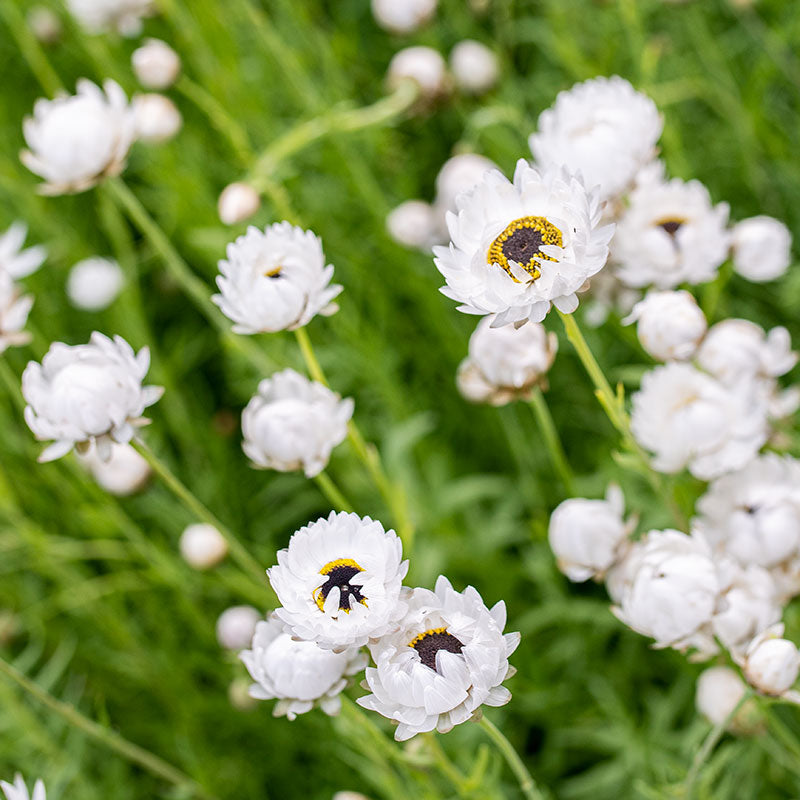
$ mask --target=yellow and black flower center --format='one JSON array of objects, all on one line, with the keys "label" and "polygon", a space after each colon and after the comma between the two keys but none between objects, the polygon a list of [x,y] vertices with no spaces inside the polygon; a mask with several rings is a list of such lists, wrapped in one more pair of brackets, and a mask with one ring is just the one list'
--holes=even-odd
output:
[{"label": "yellow and black flower center", "polygon": [[357,574],[363,571],[359,564],[351,559],[338,559],[327,564],[320,570],[320,574],[327,576],[327,580],[314,592],[314,598],[318,607],[323,611],[326,599],[333,588],[337,587],[340,591],[339,610],[350,612],[350,599],[351,595],[359,602],[366,606],[366,598],[362,595],[360,586],[351,584],[350,580]]},{"label": "yellow and black flower center", "polygon": [[662,228],[664,231],[672,237],[674,237],[677,232],[686,221],[687,220],[675,217],[673,218],[668,218],[657,221],[655,225]]},{"label": "yellow and black flower center", "polygon": [[492,243],[488,251],[487,258],[489,264],[499,264],[515,281],[519,282],[513,275],[509,265],[510,261],[517,262],[534,280],[542,274],[537,264],[541,260],[555,261],[555,259],[542,253],[541,246],[548,245],[563,246],[562,232],[545,218],[537,216],[528,216],[512,221]]},{"label": "yellow and black flower center", "polygon": [[436,654],[441,650],[456,654],[461,654],[463,646],[462,642],[448,632],[445,627],[428,630],[418,635],[409,643],[418,653],[423,664],[432,669],[436,670]]},{"label": "yellow and black flower center", "polygon": [[279,264],[279,266],[271,268],[267,270],[263,273],[265,277],[272,279],[276,279],[280,277],[283,268]]}]

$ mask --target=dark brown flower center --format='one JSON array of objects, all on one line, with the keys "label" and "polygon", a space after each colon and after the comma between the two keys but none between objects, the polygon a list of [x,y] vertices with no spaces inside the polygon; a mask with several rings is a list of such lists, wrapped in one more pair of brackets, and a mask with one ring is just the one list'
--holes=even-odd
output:
[{"label": "dark brown flower center", "polygon": [[514,261],[534,279],[538,278],[541,272],[537,263],[542,260],[554,261],[557,260],[541,252],[542,245],[553,245],[561,247],[563,243],[561,231],[545,218],[531,216],[518,219],[509,224],[505,229],[492,243],[487,254],[487,261],[491,264],[498,264],[516,281],[508,263]]},{"label": "dark brown flower center", "polygon": [[315,600],[318,607],[323,610],[326,599],[335,586],[340,590],[339,609],[349,613],[351,608],[350,601],[351,594],[356,602],[366,605],[366,600],[361,593],[360,586],[351,584],[350,580],[357,574],[364,570],[354,561],[350,559],[339,559],[325,565],[319,574],[327,576],[327,580],[316,591]]},{"label": "dark brown flower center", "polygon": [[674,236],[683,224],[684,224],[685,220],[679,219],[668,219],[655,223],[671,236]]},{"label": "dark brown flower center", "polygon": [[432,669],[436,670],[436,654],[441,650],[456,654],[462,653],[463,644],[454,636],[447,632],[446,628],[438,628],[426,631],[416,637],[409,643],[418,653],[423,664]]}]

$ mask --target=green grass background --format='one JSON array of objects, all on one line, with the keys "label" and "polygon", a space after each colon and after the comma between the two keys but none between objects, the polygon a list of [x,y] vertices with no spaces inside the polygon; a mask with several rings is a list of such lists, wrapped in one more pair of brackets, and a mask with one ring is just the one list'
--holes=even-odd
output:
[{"label": "green grass background", "polygon": [[[221,188],[245,174],[256,154],[293,126],[340,103],[367,104],[380,98],[387,63],[399,47],[422,42],[445,53],[465,36],[485,41],[501,56],[503,78],[497,90],[478,100],[457,97],[430,114],[355,133],[333,134],[282,163],[272,176],[303,223],[319,233],[344,291],[337,316],[312,321],[308,332],[335,390],[356,399],[356,420],[378,446],[389,474],[405,489],[418,531],[408,581],[429,587],[442,571],[459,587],[473,583],[489,604],[506,599],[510,630],[522,631],[510,706],[488,712],[520,750],[534,775],[560,799],[681,797],[680,783],[709,727],[693,711],[694,682],[699,669],[674,652],[656,652],[612,617],[602,587],[570,585],[556,570],[545,539],[549,511],[565,497],[528,406],[497,409],[467,405],[455,391],[454,373],[475,322],[436,291],[442,282],[429,257],[400,249],[384,232],[385,213],[407,197],[431,198],[437,169],[454,150],[474,148],[511,172],[541,111],[575,81],[618,73],[654,97],[666,117],[661,151],[672,175],[702,180],[737,220],[760,212],[780,217],[800,235],[800,161],[798,157],[800,3],[768,0],[739,11],[725,0],[670,4],[652,0],[492,0],[485,16],[473,14],[463,0],[442,0],[434,24],[410,37],[393,37],[376,28],[366,0],[161,0],[162,15],[146,22],[146,31],[175,45],[187,76],[218,101],[246,132],[247,144],[235,151],[192,101],[186,81],[169,92],[185,115],[183,132],[166,146],[135,145],[124,178],[211,292],[217,261],[240,228],[224,228],[215,214]],[[375,715],[372,728],[349,711],[335,722],[316,711],[291,722],[272,719],[268,703],[247,714],[230,706],[227,686],[245,670],[215,644],[216,615],[235,602],[272,607],[270,591],[244,579],[230,561],[208,573],[195,573],[177,558],[177,536],[194,519],[158,482],[134,499],[111,499],[84,477],[72,458],[37,466],[39,448],[22,420],[15,383],[28,358],[41,358],[50,341],[83,342],[94,328],[152,348],[151,380],[168,387],[145,437],[202,500],[234,529],[266,569],[295,528],[330,510],[316,486],[299,475],[254,471],[241,451],[237,417],[264,373],[254,370],[209,324],[168,276],[163,261],[103,189],[49,200],[35,194],[37,179],[20,166],[21,120],[43,92],[11,32],[27,2],[0,0],[0,230],[19,217],[30,224],[29,242],[48,244],[46,267],[25,282],[35,294],[32,346],[6,353],[0,404],[0,614],[10,615],[0,652],[49,691],[191,774],[221,799],[328,799],[337,789],[356,789],[376,798],[455,798],[455,790],[431,765],[427,744],[386,745],[391,727]],[[17,771],[46,778],[50,799],[188,797],[103,748],[0,679],[0,778]],[[611,457],[618,443],[556,318],[547,319],[562,340],[547,398],[582,494],[599,497],[610,479],[621,482],[645,529],[670,523],[641,478],[621,469]],[[698,797],[800,797],[800,717],[793,710],[770,710],[770,736],[724,740],[703,772]],[[63,83],[113,77],[130,93],[137,89],[128,58],[137,43],[112,36],[86,37],[57,4],[65,35],[45,53]],[[738,315],[800,334],[800,269],[761,287],[731,278],[716,307],[716,318]],[[91,254],[116,256],[128,274],[127,290],[107,312],[76,312],[65,303],[64,283],[71,264]],[[489,766],[474,798],[516,797],[515,783],[474,725],[463,725],[441,740],[450,757],[467,772],[480,752]],[[610,378],[634,388],[648,361],[614,319],[588,339]],[[346,443],[336,450],[329,471],[361,513],[395,523]],[[291,334],[257,337],[254,344],[276,366],[303,366]],[[678,487],[687,509],[703,487],[685,477]],[[267,199],[253,223],[263,226],[281,217]],[[796,609],[787,610],[789,632],[800,633]]]}]

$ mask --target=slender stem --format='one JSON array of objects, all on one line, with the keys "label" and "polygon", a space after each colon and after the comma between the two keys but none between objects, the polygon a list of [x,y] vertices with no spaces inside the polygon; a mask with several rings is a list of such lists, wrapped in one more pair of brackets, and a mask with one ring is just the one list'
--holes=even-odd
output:
[{"label": "slender stem", "polygon": [[498,728],[484,715],[479,723],[500,752],[517,779],[522,793],[527,800],[544,800],[544,796],[536,784],[533,778],[517,752],[499,728]]},{"label": "slender stem", "polygon": [[313,380],[326,386],[330,386],[315,354],[314,350],[307,332],[305,328],[301,327],[294,330],[295,336],[308,371]]},{"label": "slender stem", "polygon": [[232,557],[237,564],[261,586],[265,586],[265,571],[259,563],[247,550],[231,530],[221,523],[213,513],[190,491],[161,459],[140,439],[135,439],[132,443],[139,453],[147,460],[154,472],[189,510],[200,519],[216,528],[226,540]]},{"label": "slender stem", "polygon": [[332,507],[340,511],[352,512],[354,510],[352,505],[347,499],[335,483],[324,470],[313,478],[326,498],[331,503]]},{"label": "slender stem", "polygon": [[43,704],[90,737],[98,741],[130,761],[142,767],[162,779],[192,792],[193,796],[207,800],[216,800],[215,796],[209,793],[190,777],[154,754],[127,740],[115,731],[105,727],[85,716],[73,706],[53,696],[34,682],[5,660],[0,657],[0,670],[5,676]]},{"label": "slender stem", "polygon": [[684,785],[684,796],[687,800],[691,800],[697,780],[703,765],[725,732],[738,711],[753,694],[752,689],[747,688],[738,702],[728,715],[714,726],[704,741],[700,749],[696,754],[687,775]]},{"label": "slender stem", "polygon": [[536,388],[531,399],[531,403],[541,432],[547,446],[550,458],[554,468],[559,475],[567,495],[571,497],[575,495],[575,490],[573,476],[556,428],[541,389]]}]

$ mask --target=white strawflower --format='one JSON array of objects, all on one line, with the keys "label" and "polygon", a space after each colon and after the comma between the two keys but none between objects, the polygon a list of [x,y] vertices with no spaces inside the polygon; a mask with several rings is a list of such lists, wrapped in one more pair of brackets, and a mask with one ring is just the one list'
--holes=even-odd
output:
[{"label": "white strawflower", "polygon": [[618,606],[613,609],[618,618],[634,630],[655,640],[655,648],[672,647],[683,650],[690,645],[693,636],[712,620],[720,587],[710,548],[703,540],[674,530],[649,531],[639,544],[629,581],[622,591]]},{"label": "white strawflower", "polygon": [[24,222],[16,221],[0,236],[0,273],[5,273],[15,280],[26,277],[39,269],[47,255],[46,247],[40,245],[23,249],[24,242],[27,235],[27,226]]},{"label": "white strawflower", "polygon": [[347,434],[347,426],[353,414],[354,402],[349,398],[344,399],[320,383],[313,382],[291,369],[286,369],[259,383],[257,394],[251,399],[242,414],[243,451],[259,467],[285,471],[303,470],[307,477],[313,477],[324,469],[334,448],[344,440]]},{"label": "white strawflower", "polygon": [[217,640],[221,647],[231,650],[240,651],[250,646],[258,623],[263,619],[262,614],[252,606],[243,605],[227,608],[218,618],[215,629]]},{"label": "white strawflower", "polygon": [[737,672],[729,667],[721,666],[716,666],[704,670],[699,677],[697,683],[695,700],[698,711],[704,715],[712,725],[718,725],[725,721],[739,704],[746,691],[746,686]]},{"label": "white strawflower", "polygon": [[446,62],[440,53],[430,47],[422,46],[415,46],[403,49],[396,53],[390,61],[387,73],[387,84],[390,90],[396,90],[402,82],[410,80],[415,82],[420,93],[420,100],[425,103],[431,103],[448,91],[449,87],[449,79]]},{"label": "white strawflower", "polygon": [[226,540],[215,526],[204,523],[196,523],[187,526],[181,535],[179,542],[179,548],[181,555],[188,564],[194,568],[200,570],[208,569],[220,563],[228,553],[228,545]]},{"label": "white strawflower", "polygon": [[536,386],[546,383],[545,376],[553,362],[557,351],[558,341],[555,333],[548,333],[540,323],[530,323],[518,329],[511,326],[496,328],[491,327],[492,319],[484,316],[479,322],[469,341],[469,354],[459,367],[457,378],[458,387],[464,397],[474,402],[486,402],[496,405],[503,405],[517,398],[529,397]]},{"label": "white strawflower", "polygon": [[142,31],[142,19],[154,13],[154,7],[153,0],[65,0],[70,12],[89,33],[101,33],[113,30],[127,37],[134,37]]},{"label": "white strawflower", "polygon": [[56,440],[38,456],[41,462],[60,458],[74,447],[83,452],[95,443],[101,458],[110,458],[112,442],[128,443],[134,435],[135,429],[150,422],[142,416],[145,409],[157,401],[163,393],[163,387],[141,385],[150,362],[149,348],[143,347],[136,355],[128,343],[118,335],[111,339],[94,331],[88,344],[71,346],[59,342],[53,343],[40,364],[30,361],[22,374],[22,393],[28,404],[25,410],[25,420],[38,440]]},{"label": "white strawflower", "polygon": [[151,474],[151,469],[147,461],[129,444],[119,444],[113,443],[110,458],[106,461],[102,460],[94,449],[79,455],[81,461],[101,487],[112,494],[120,496],[126,496],[136,493],[145,485]]},{"label": "white strawflower", "polygon": [[99,257],[90,257],[75,264],[69,273],[66,287],[67,295],[72,305],[80,309],[92,311],[98,311],[107,308],[118,296],[125,282],[125,276],[120,266],[115,260]]},{"label": "white strawflower", "polygon": [[46,800],[46,790],[43,782],[40,778],[35,782],[32,794],[29,794],[27,787],[21,775],[18,772],[15,776],[13,785],[5,781],[0,781],[0,787],[3,791],[7,800]]},{"label": "white strawflower", "polygon": [[781,221],[768,216],[758,216],[740,221],[734,226],[732,234],[733,262],[735,271],[752,282],[764,282],[774,280],[785,273],[791,262],[791,251],[792,239],[790,231]]},{"label": "white strawflower", "polygon": [[507,661],[520,642],[520,633],[502,634],[506,621],[506,606],[501,600],[490,611],[473,586],[457,593],[445,577],[439,576],[434,592],[418,588],[409,593],[407,611],[397,630],[371,643],[370,649],[376,668],[366,669],[366,682],[372,694],[358,699],[359,705],[375,711],[396,723],[395,740],[404,741],[419,733],[435,730],[444,733],[471,718],[483,705],[500,706],[510,701],[511,693],[501,684],[516,671]]},{"label": "white strawflower", "polygon": [[135,137],[135,128],[133,112],[121,87],[112,80],[105,80],[102,90],[90,81],[81,78],[77,83],[77,94],[60,96],[52,100],[40,99],[34,104],[33,117],[24,118],[23,133],[29,149],[21,152],[20,159],[27,168],[46,180],[39,188],[41,193],[53,195],[84,191],[98,183],[103,177],[117,175],[123,170],[129,149]]},{"label": "white strawflower", "polygon": [[455,45],[450,55],[450,67],[458,88],[465,92],[473,94],[481,94],[488,91],[495,86],[499,78],[500,71],[498,59],[495,53],[483,43],[472,40],[464,40]]},{"label": "white strawflower", "polygon": [[218,199],[218,213],[221,220],[224,224],[231,225],[244,221],[254,215],[258,210],[261,202],[259,193],[251,186],[242,182],[235,182],[225,187]]},{"label": "white strawflower", "polygon": [[353,647],[338,653],[323,649],[311,641],[297,641],[283,631],[279,622],[271,617],[257,623],[251,649],[240,652],[240,657],[255,682],[250,689],[251,697],[261,700],[278,699],[273,711],[274,716],[286,716],[291,721],[298,715],[309,711],[316,705],[328,715],[337,715],[341,707],[340,694],[347,684],[346,678],[361,671],[366,663],[366,655]]},{"label": "white strawflower", "polygon": [[591,276],[600,271],[606,262],[613,225],[599,227],[600,207],[596,193],[586,191],[581,180],[556,169],[539,172],[520,159],[511,184],[500,172],[488,172],[480,184],[457,199],[458,214],[448,213],[447,218],[451,239],[450,247],[434,247],[435,263],[448,284],[440,291],[460,304],[458,308],[463,312],[482,315],[495,314],[493,325],[522,324],[529,320],[541,323],[553,303],[561,312],[572,313],[578,306],[577,294]]},{"label": "white strawflower", "polygon": [[630,545],[629,537],[635,525],[635,519],[624,521],[624,497],[620,488],[613,484],[608,487],[604,501],[579,498],[571,498],[564,501],[554,510],[550,518],[548,536],[550,546],[556,558],[559,569],[572,581],[583,582],[590,578],[601,579],[609,569],[622,558]]},{"label": "white strawflower", "polygon": [[304,326],[317,314],[328,316],[339,310],[333,300],[342,290],[342,285],[330,284],[334,270],[333,265],[326,265],[321,240],[311,231],[306,231],[285,221],[267,227],[263,232],[252,226],[226,248],[227,259],[219,262],[220,275],[216,280],[221,293],[211,298],[234,323],[233,332],[245,334],[291,330]]},{"label": "white strawflower", "polygon": [[726,227],[729,209],[726,202],[713,206],[707,189],[698,181],[665,180],[660,176],[664,166],[657,162],[642,173],[637,186],[629,195],[627,208],[620,217],[611,247],[611,258],[618,264],[617,275],[627,285],[637,287],[653,285],[662,289],[674,288],[683,283],[698,284],[712,280],[727,257],[730,240]]},{"label": "white strawflower", "polygon": [[182,117],[174,102],[164,95],[156,93],[145,93],[134,96],[132,103],[135,121],[136,138],[141,141],[149,143],[159,143],[167,141],[177,135],[182,125]]},{"label": "white strawflower", "polygon": [[380,27],[392,33],[405,34],[414,32],[431,20],[435,13],[438,0],[371,0],[372,12],[376,22]]},{"label": "white strawflower", "polygon": [[21,346],[31,341],[31,335],[23,330],[27,322],[28,316],[35,300],[32,295],[23,295],[21,289],[12,279],[8,273],[0,271],[0,355],[11,346]]},{"label": "white strawflower", "polygon": [[741,662],[746,680],[763,695],[780,696],[798,703],[797,693],[790,690],[800,672],[800,653],[794,643],[782,637],[784,632],[784,624],[777,624],[766,630],[753,640]]},{"label": "white strawflower", "polygon": [[394,241],[406,247],[423,250],[427,252],[437,239],[436,230],[436,215],[430,204],[420,200],[409,200],[400,204],[387,215],[386,222],[387,231]]},{"label": "white strawflower", "polygon": [[729,389],[712,377],[687,364],[675,362],[655,368],[643,376],[640,391],[634,394],[631,421],[632,432],[638,443],[655,454],[651,465],[660,472],[675,473],[686,467],[696,477],[707,480],[742,467],[754,457],[768,437],[766,400],[751,385]]},{"label": "white strawflower", "polygon": [[629,316],[622,321],[626,325],[637,321],[637,336],[644,350],[658,361],[686,360],[692,357],[708,327],[705,317],[692,294],[684,290],[676,291],[653,291],[647,293],[644,299],[637,303]]},{"label": "white strawflower", "polygon": [[744,566],[755,564],[768,568],[776,567],[800,554],[800,462],[791,457],[768,453],[751,460],[742,470],[717,478],[710,484],[707,491],[697,502],[698,517],[696,525],[716,551],[728,554]]},{"label": "white strawflower", "polygon": [[653,101],[619,76],[600,77],[577,84],[567,91],[560,92],[553,107],[542,112],[538,121],[538,132],[531,135],[529,143],[536,162],[543,167],[562,165],[571,172],[581,174],[588,190],[599,185],[601,199],[608,199],[620,194],[631,184],[638,170],[655,157],[657,142],[663,129],[663,121]]},{"label": "white strawflower", "polygon": [[409,563],[402,560],[402,543],[393,530],[385,531],[380,522],[351,513],[331,513],[328,518],[322,518],[296,531],[290,539],[288,547],[277,552],[278,564],[267,571],[270,583],[283,607],[273,612],[295,638],[313,641],[324,648],[338,650],[366,644],[368,640],[394,630],[406,607],[400,599],[401,588]]},{"label": "white strawflower", "polygon": [[147,38],[142,45],[132,53],[132,66],[138,80],[145,88],[162,90],[169,87],[176,81],[181,69],[181,61],[176,51],[165,42],[154,38]]}]

